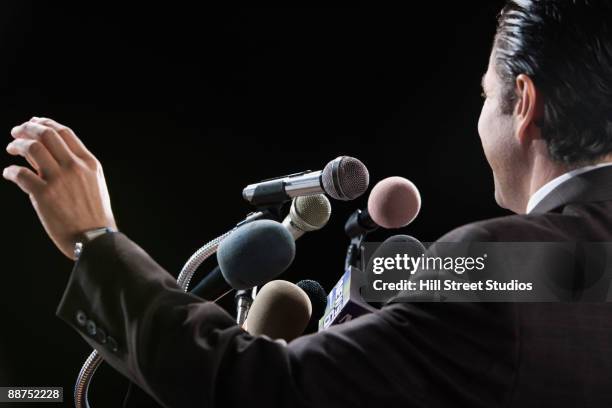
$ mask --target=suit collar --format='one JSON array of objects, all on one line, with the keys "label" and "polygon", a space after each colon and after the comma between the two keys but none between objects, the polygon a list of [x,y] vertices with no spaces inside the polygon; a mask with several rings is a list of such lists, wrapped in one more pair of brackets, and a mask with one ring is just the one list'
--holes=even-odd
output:
[{"label": "suit collar", "polygon": [[612,200],[612,165],[595,169],[575,176],[559,185],[555,188],[534,207],[530,214],[543,213],[549,212],[570,203],[592,202]]}]

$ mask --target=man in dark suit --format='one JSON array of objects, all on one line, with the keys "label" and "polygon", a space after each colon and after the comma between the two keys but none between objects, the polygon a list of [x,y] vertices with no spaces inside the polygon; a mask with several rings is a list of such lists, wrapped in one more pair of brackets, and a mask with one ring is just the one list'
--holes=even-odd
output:
[{"label": "man in dark suit", "polygon": [[[11,131],[15,139],[6,150],[27,158],[35,171],[15,165],[4,170],[4,177],[18,184],[29,195],[46,230],[61,251],[73,259],[75,242],[85,243],[57,313],[115,368],[166,407],[243,406],[379,406],[386,403],[407,406],[525,407],[529,406],[612,407],[612,307],[606,303],[431,303],[391,302],[379,311],[286,344],[245,333],[222,308],[180,290],[172,277],[138,246],[116,230],[101,166],[71,130],[50,119],[34,118]],[[569,0],[550,1],[510,0],[501,14],[488,69],[482,83],[486,98],[478,126],[484,150],[495,177],[496,201],[518,214],[459,227],[439,240],[448,242],[569,241],[612,241],[612,6],[605,1]]]}]

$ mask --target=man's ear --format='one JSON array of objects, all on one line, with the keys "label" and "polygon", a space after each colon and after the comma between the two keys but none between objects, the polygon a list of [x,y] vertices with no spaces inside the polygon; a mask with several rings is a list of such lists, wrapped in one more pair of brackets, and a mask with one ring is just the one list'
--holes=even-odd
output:
[{"label": "man's ear", "polygon": [[532,140],[540,137],[540,128],[538,125],[543,115],[543,98],[541,93],[535,86],[531,78],[525,74],[521,74],[516,77],[515,86],[516,84],[517,102],[514,111],[515,116],[517,120],[516,135],[520,144],[524,145],[528,143]]}]

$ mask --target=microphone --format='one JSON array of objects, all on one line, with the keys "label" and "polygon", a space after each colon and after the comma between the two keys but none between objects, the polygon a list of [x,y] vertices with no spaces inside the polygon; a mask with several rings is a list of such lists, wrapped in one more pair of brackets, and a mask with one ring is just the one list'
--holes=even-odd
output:
[{"label": "microphone", "polygon": [[[291,204],[289,213],[283,221],[283,226],[292,234],[294,241],[307,232],[320,229],[325,226],[329,219],[331,214],[331,204],[325,195],[321,194],[315,195],[294,197]],[[238,324],[243,324],[249,312],[249,309],[253,301],[256,288],[250,290],[238,290],[235,296],[237,311],[236,315]]]},{"label": "microphone", "polygon": [[[285,218],[282,224],[291,235],[293,240],[297,239],[307,232],[319,229],[326,225],[331,215],[331,205],[328,199],[321,194],[310,196],[294,197],[291,207],[289,215]],[[201,280],[190,292],[207,300],[215,300],[224,295],[230,290],[226,281],[222,274],[220,266],[217,265],[214,269]],[[241,224],[240,229],[244,225],[249,224]],[[251,224],[256,221],[250,221]]]},{"label": "microphone", "polygon": [[419,258],[426,253],[426,247],[417,239],[408,235],[394,235],[382,242],[369,258],[365,269],[367,286],[360,293],[367,302],[385,302],[389,300],[399,292],[398,290],[375,290],[373,286],[375,280],[383,280],[387,282],[398,282],[410,278],[410,271],[394,269],[392,270],[387,270],[381,275],[374,274],[374,260],[377,258],[394,258],[398,255],[401,257]]},{"label": "microphone", "polygon": [[290,232],[280,223],[270,220],[256,220],[239,227],[220,243],[217,254],[218,266],[205,276],[201,281],[191,292],[207,300],[215,301],[233,289],[245,289],[260,285],[276,277],[285,271],[293,261],[295,254],[295,242]]},{"label": "microphone", "polygon": [[318,324],[319,320],[324,314],[327,302],[327,294],[323,287],[317,282],[313,280],[302,280],[297,282],[297,286],[301,288],[307,295],[312,305],[312,312],[310,320],[303,334],[310,334],[318,331]]},{"label": "microphone", "polygon": [[325,195],[321,194],[305,196],[295,197],[292,202],[289,213],[283,221],[283,225],[292,235],[295,241],[305,233],[323,228],[329,220],[331,215],[331,204]]},{"label": "microphone", "polygon": [[247,201],[256,206],[276,204],[284,202],[294,197],[324,193],[337,200],[347,201],[355,199],[365,192],[369,184],[369,174],[365,165],[357,159],[349,156],[340,156],[327,164],[322,171],[307,171],[262,181],[258,183],[248,185],[243,191],[243,198]]},{"label": "microphone", "polygon": [[[407,235],[395,235],[385,240],[374,252],[370,258],[367,269],[367,278],[361,270],[353,266],[348,265],[344,274],[330,292],[327,298],[326,312],[319,322],[319,330],[324,330],[332,325],[344,323],[362,315],[372,312],[377,309],[367,302],[383,302],[389,300],[396,292],[385,291],[380,293],[374,290],[371,285],[372,281],[370,272],[373,259],[379,257],[390,257],[399,254],[407,254],[412,257],[422,256],[426,250],[422,243],[415,238]],[[391,274],[392,270],[384,273]]]},{"label": "microphone", "polygon": [[[315,195],[294,197],[291,204],[289,213],[283,221],[283,226],[292,234],[294,241],[307,232],[320,229],[325,226],[329,219],[331,214],[331,204],[325,195],[321,194]],[[238,290],[235,296],[237,311],[236,315],[238,324],[243,324],[249,312],[253,300],[256,287],[251,290]]]},{"label": "microphone", "polygon": [[376,184],[370,193],[366,210],[357,210],[350,216],[345,225],[345,232],[351,238],[364,235],[375,230],[380,227],[388,229],[396,229],[406,226],[414,220],[420,211],[421,201],[420,193],[415,185],[410,181],[402,177],[389,177]]},{"label": "microphone", "polygon": [[325,311],[319,322],[319,331],[325,330],[332,325],[339,324],[349,321],[356,317],[375,311],[376,309],[365,302],[360,294],[360,290],[365,284],[365,280],[362,272],[357,268],[353,266],[348,266],[336,285],[331,289],[327,297]]},{"label": "microphone", "polygon": [[261,288],[252,304],[247,318],[245,322],[245,328],[251,335],[265,335],[273,339],[282,339],[288,342],[301,335],[309,322],[312,312],[312,305],[306,293],[295,284],[282,280],[274,280],[266,284]]}]

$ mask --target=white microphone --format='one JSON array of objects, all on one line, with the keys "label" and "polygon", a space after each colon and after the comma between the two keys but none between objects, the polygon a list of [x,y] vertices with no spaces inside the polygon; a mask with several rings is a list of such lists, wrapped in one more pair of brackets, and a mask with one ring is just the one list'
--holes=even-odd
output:
[{"label": "white microphone", "polygon": [[290,232],[295,240],[302,236],[304,233],[321,229],[326,225],[330,218],[331,214],[331,204],[325,195],[321,194],[314,195],[295,197],[292,202],[289,214],[285,218],[282,223],[285,228]]}]

